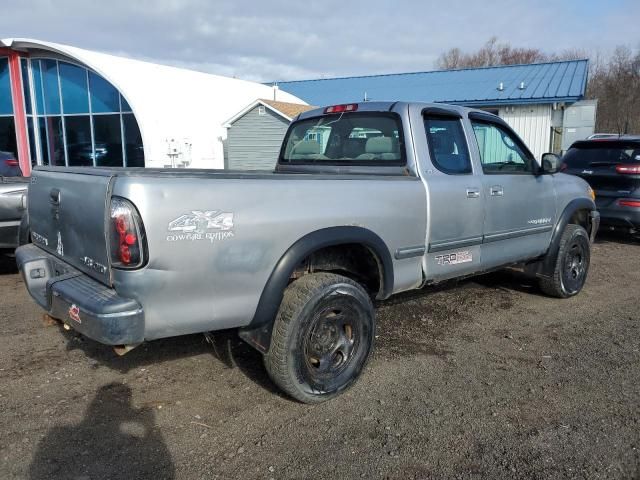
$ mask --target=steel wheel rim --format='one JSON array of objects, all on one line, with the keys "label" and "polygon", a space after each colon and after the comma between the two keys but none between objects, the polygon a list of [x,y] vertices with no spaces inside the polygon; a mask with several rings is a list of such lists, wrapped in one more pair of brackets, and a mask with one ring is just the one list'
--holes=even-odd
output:
[{"label": "steel wheel rim", "polygon": [[588,257],[586,254],[584,245],[579,241],[574,241],[567,251],[565,258],[563,273],[563,284],[565,288],[569,293],[573,293],[578,290],[584,282],[586,272],[588,264]]},{"label": "steel wheel rim", "polygon": [[351,363],[358,349],[361,326],[358,320],[358,312],[348,306],[342,305],[338,307],[333,306],[324,308],[314,316],[314,320],[305,338],[304,355],[307,370],[312,377],[322,378],[335,377],[341,374]]}]

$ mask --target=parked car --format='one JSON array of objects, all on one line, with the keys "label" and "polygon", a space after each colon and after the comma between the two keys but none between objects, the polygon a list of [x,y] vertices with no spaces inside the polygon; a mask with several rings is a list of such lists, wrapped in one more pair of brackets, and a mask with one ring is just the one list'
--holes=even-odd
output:
[{"label": "parked car", "polygon": [[37,167],[33,172],[29,208],[34,244],[18,248],[17,260],[29,293],[51,316],[91,338],[124,352],[149,339],[236,328],[241,338],[263,353],[268,374],[281,389],[302,402],[316,403],[334,397],[354,383],[370,357],[376,332],[373,300],[447,280],[516,265],[538,278],[544,292],[563,299],[577,294],[585,283],[590,261],[590,243],[599,225],[591,188],[580,178],[556,173],[559,157],[546,155],[541,167],[521,140],[500,117],[480,111],[438,104],[369,102],[334,106],[302,113],[288,128],[275,173],[188,170]]},{"label": "parked car", "polygon": [[602,138],[575,142],[563,157],[561,168],[564,172],[579,176],[587,181],[595,191],[596,197],[596,205],[601,216],[601,221],[604,228],[621,230],[636,235],[640,232],[640,136],[618,136],[610,138]]},{"label": "parked car", "polygon": [[12,254],[17,246],[28,241],[28,220],[26,212],[27,195],[29,179],[23,178],[19,165],[13,154],[9,152],[0,152],[0,254]]},{"label": "parked car", "polygon": [[595,133],[587,137],[587,140],[597,139],[608,138],[619,137],[620,135],[619,134],[609,133]]},{"label": "parked car", "polygon": [[0,177],[19,177],[23,175],[20,169],[19,163],[16,157],[13,153],[9,152],[0,151]]},{"label": "parked car", "polygon": [[68,145],[68,153],[69,163],[74,166],[93,166],[94,162],[99,166],[121,166],[123,157],[122,152],[122,146],[118,144],[109,144],[101,142],[96,142],[95,147],[90,143],[76,143]]},{"label": "parked car", "polygon": [[0,177],[0,254],[13,254],[16,247],[21,244],[28,242],[29,235],[28,228],[28,217],[26,211],[29,180],[21,177]]}]

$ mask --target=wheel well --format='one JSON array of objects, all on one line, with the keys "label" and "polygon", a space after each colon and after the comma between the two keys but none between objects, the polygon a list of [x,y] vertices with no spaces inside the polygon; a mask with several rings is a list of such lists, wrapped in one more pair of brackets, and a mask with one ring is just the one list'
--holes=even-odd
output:
[{"label": "wheel well", "polygon": [[583,209],[574,212],[569,220],[568,224],[573,224],[582,226],[590,235],[591,232],[591,224],[589,212],[590,211]]},{"label": "wheel well", "polygon": [[381,299],[388,298],[393,290],[394,282],[394,274],[392,257],[384,241],[372,231],[356,226],[342,226],[322,229],[308,234],[301,238],[291,246],[277,263],[262,292],[252,322],[239,331],[241,338],[263,353],[267,352],[270,345],[273,322],[280,307],[286,286],[300,276],[317,271],[327,271],[342,274],[360,283],[375,297]]},{"label": "wheel well", "polygon": [[382,292],[383,265],[375,253],[365,245],[353,243],[325,247],[315,251],[303,259],[293,272],[291,281],[306,274],[321,271],[338,273],[348,277],[361,284],[374,296]]}]

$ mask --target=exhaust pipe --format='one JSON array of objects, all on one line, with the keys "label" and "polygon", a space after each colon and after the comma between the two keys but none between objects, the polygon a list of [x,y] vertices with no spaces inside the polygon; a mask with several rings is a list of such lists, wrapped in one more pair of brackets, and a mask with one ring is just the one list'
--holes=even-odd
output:
[{"label": "exhaust pipe", "polygon": [[[73,329],[70,325],[45,313],[42,317],[43,324],[47,327],[60,325],[65,329],[63,330],[69,331]],[[130,344],[128,345],[118,345],[113,347],[114,352],[119,356],[123,356],[125,355],[135,348],[141,344]]]},{"label": "exhaust pipe", "polygon": [[113,347],[114,352],[119,356],[123,356],[130,352],[132,350],[140,345],[141,344],[132,344],[128,345],[118,345]]},{"label": "exhaust pipe", "polygon": [[46,313],[42,315],[42,320],[45,327],[56,326],[61,324],[62,322]]}]

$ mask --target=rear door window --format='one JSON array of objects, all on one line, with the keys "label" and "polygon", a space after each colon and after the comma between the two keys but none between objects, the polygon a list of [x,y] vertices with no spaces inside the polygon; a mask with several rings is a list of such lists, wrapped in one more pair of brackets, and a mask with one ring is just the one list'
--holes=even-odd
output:
[{"label": "rear door window", "polygon": [[288,132],[280,158],[280,163],[297,164],[370,165],[382,166],[389,165],[405,165],[406,157],[400,118],[396,114],[381,112],[356,112],[328,115],[306,119],[296,122]]},{"label": "rear door window", "polygon": [[448,174],[470,174],[472,171],[470,157],[460,119],[455,118],[437,117],[424,117],[425,127],[432,162],[437,169]]}]

